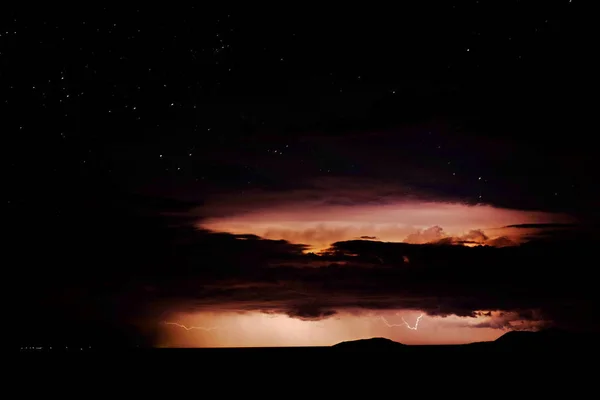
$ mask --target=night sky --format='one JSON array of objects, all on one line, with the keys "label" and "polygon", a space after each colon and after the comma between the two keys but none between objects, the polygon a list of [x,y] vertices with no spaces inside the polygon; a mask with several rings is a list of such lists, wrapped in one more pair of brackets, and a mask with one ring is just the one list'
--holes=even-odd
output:
[{"label": "night sky", "polygon": [[220,12],[200,6],[123,7],[83,6],[76,8],[10,9],[2,14],[0,26],[0,107],[3,123],[7,252],[4,270],[16,340],[21,345],[130,345],[211,347],[329,345],[344,340],[381,336],[407,343],[460,343],[497,338],[508,330],[556,327],[579,330],[597,329],[597,312],[590,275],[599,218],[593,111],[596,73],[590,36],[579,1],[521,1],[406,2],[392,8],[234,8]]}]

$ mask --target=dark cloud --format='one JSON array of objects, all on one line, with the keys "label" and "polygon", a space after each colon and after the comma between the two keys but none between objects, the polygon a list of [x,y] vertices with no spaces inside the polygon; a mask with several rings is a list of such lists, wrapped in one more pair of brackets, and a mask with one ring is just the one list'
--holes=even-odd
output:
[{"label": "dark cloud", "polygon": [[523,237],[524,239],[538,243],[543,243],[548,246],[562,246],[563,242],[570,243],[580,242],[587,243],[592,242],[597,238],[600,231],[600,224],[592,222],[587,222],[589,223],[568,226],[565,224],[561,226],[551,226],[541,229],[535,229],[531,232]]},{"label": "dark cloud", "polygon": [[518,224],[505,226],[505,228],[509,228],[530,229],[541,229],[562,228],[573,228],[578,226],[576,224],[556,223],[541,223],[539,224]]},{"label": "dark cloud", "polygon": [[379,239],[375,236],[360,236],[360,239],[369,240],[376,240]]},{"label": "dark cloud", "polygon": [[535,330],[552,326],[552,321],[544,320],[544,315],[536,310],[521,310],[514,312],[500,312],[496,313],[490,312],[479,312],[475,314],[490,317],[485,321],[472,326],[478,328],[509,329],[512,330]]},{"label": "dark cloud", "polygon": [[486,243],[491,246],[501,248],[499,247],[504,247],[515,246],[516,244],[514,241],[507,237],[503,236],[499,237],[491,240]]},{"label": "dark cloud", "polygon": [[[303,319],[325,318],[340,310],[405,308],[422,310],[431,315],[444,316],[448,315],[473,316],[480,310],[505,310],[509,314],[493,321],[499,327],[520,319],[531,320],[525,324],[530,327],[541,321],[551,321],[559,325],[580,328],[596,327],[593,287],[585,278],[589,273],[584,261],[591,251],[587,245],[566,244],[563,248],[552,248],[534,243],[507,248],[447,246],[437,244],[415,245],[403,243],[386,243],[358,240],[335,243],[329,251],[320,256],[296,255],[299,260],[309,256],[315,261],[321,258],[339,262],[317,268],[299,265],[273,267],[268,264],[230,276],[228,280],[214,279],[214,287],[209,290],[193,285],[193,292],[184,292],[177,286],[177,292],[200,309],[219,307],[240,310],[260,310],[283,313]],[[248,284],[247,288],[235,289],[231,279],[235,282]],[[557,270],[553,265],[570,266]]]},{"label": "dark cloud", "polygon": [[297,318],[303,320],[318,320],[332,316],[338,313],[332,309],[322,309],[319,305],[315,304],[306,304],[291,308],[285,313],[292,318]]},{"label": "dark cloud", "polygon": [[[403,201],[434,200],[449,200],[460,201],[458,197],[449,195],[443,196],[430,188],[418,188],[413,184],[402,184],[397,178],[369,178],[339,175],[339,176],[314,177],[303,179],[298,178],[291,182],[281,182],[275,191],[271,188],[263,188],[247,189],[244,196],[233,196],[222,191],[206,193],[202,205],[193,210],[196,217],[213,217],[225,215],[231,216],[245,213],[256,208],[267,209],[285,204],[301,204],[305,207],[367,205],[382,205],[402,199]],[[274,164],[266,166],[269,171],[277,171],[283,167]],[[275,181],[275,177],[268,180]],[[297,162],[292,163],[296,166]]]}]

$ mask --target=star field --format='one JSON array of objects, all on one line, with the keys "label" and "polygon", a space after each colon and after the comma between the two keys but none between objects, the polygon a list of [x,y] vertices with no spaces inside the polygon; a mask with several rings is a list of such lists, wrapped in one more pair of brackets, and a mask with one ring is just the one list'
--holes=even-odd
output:
[{"label": "star field", "polygon": [[[10,151],[5,160],[13,180],[7,201],[18,205],[25,181],[60,187],[100,183],[184,198],[199,198],[218,189],[244,193],[254,188],[278,190],[319,176],[372,177],[401,180],[406,190],[423,189],[471,202],[511,203],[517,196],[523,207],[533,207],[543,199],[545,208],[573,208],[585,198],[586,156],[572,156],[581,148],[552,138],[578,129],[579,100],[573,100],[577,84],[587,76],[579,63],[585,43],[576,21],[580,5],[568,1],[537,4],[521,1],[504,2],[502,6],[467,0],[428,7],[405,6],[402,12],[281,13],[275,18],[265,14],[236,12],[210,13],[198,6],[168,9],[95,7],[28,13],[18,9],[6,15],[0,57],[3,73],[3,112]],[[554,114],[555,120],[541,119],[541,114]]]}]

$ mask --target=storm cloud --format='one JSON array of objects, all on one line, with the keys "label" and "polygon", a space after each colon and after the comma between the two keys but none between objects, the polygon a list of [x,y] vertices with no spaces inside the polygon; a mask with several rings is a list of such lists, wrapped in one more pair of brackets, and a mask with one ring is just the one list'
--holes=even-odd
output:
[{"label": "storm cloud", "polygon": [[[575,236],[550,238],[499,248],[486,245],[486,234],[474,230],[448,243],[439,240],[425,244],[355,240],[335,242],[322,252],[314,253],[304,244],[265,239],[255,235],[238,235],[199,229],[187,218],[133,216],[112,210],[76,223],[69,237],[49,238],[37,253],[25,253],[31,267],[15,270],[10,276],[16,284],[11,290],[21,310],[14,320],[22,329],[21,338],[31,338],[41,334],[48,340],[66,336],[93,341],[114,337],[119,340],[152,343],[153,329],[167,310],[257,312],[286,315],[293,318],[311,321],[330,318],[341,312],[366,313],[376,310],[415,310],[434,316],[475,316],[482,312],[495,312],[493,322],[487,321],[484,326],[502,328],[518,318],[526,329],[552,325],[573,329],[598,330],[597,295],[590,260],[596,259],[595,242],[588,232]],[[51,255],[64,261],[49,268],[42,260]],[[455,240],[477,243],[476,247],[456,246]],[[26,274],[36,274],[38,279],[28,283]],[[77,323],[71,323],[75,314]]]}]

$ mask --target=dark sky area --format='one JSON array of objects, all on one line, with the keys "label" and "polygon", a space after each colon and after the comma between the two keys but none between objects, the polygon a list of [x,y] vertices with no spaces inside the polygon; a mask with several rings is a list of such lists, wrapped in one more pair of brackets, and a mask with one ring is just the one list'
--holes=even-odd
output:
[{"label": "dark sky area", "polygon": [[[265,10],[233,8],[219,12],[197,5],[55,7],[35,10],[12,6],[0,16],[0,110],[3,120],[7,254],[6,273],[15,321],[25,328],[16,331],[22,342],[153,342],[155,333],[147,322],[174,304],[224,304],[233,299],[276,301],[268,310],[294,316],[327,317],[347,307],[417,309],[430,314],[468,315],[476,310],[542,310],[545,319],[573,326],[593,309],[591,295],[574,287],[588,288],[583,265],[566,266],[587,259],[598,219],[598,203],[595,130],[593,46],[580,1],[496,1],[403,2],[386,8],[311,8],[281,7]],[[566,216],[577,226],[565,237],[564,225],[548,226],[542,241],[506,248],[441,248],[452,255],[416,249],[410,244],[374,244],[370,241],[339,241],[328,254],[306,255],[301,243],[239,237],[240,232],[216,233],[192,228],[206,218],[227,218],[272,207],[298,212],[298,203],[322,200],[321,206],[367,207],[390,198],[424,202],[454,203]],[[405,272],[397,258],[385,259],[386,246],[401,245],[409,258],[423,259],[421,272]],[[311,294],[310,308],[303,299],[287,298],[282,288],[298,284]],[[238,293],[228,284],[245,280],[264,290]],[[386,301],[368,302],[381,278],[389,284],[379,291]],[[307,270],[298,266],[318,262],[348,264]],[[552,295],[565,281],[573,285],[557,301]],[[566,303],[572,299],[573,314],[549,305]],[[336,292],[321,307],[314,299]],[[284,258],[287,264],[274,272],[271,265]],[[264,282],[281,282],[277,289],[264,289]],[[399,282],[414,282],[414,287],[398,289]],[[512,294],[502,289],[519,281]],[[549,274],[553,267],[570,276]],[[378,236],[364,231],[365,240]],[[460,291],[468,300],[455,300]]]}]

